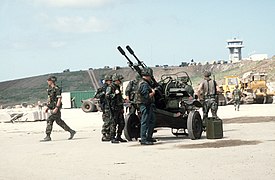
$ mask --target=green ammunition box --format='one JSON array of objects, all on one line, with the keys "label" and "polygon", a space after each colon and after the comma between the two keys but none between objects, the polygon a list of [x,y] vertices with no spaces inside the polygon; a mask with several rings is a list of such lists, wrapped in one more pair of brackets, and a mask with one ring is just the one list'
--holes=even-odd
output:
[{"label": "green ammunition box", "polygon": [[206,135],[207,139],[218,139],[223,138],[223,127],[222,120],[218,118],[213,117],[209,117],[206,122]]}]

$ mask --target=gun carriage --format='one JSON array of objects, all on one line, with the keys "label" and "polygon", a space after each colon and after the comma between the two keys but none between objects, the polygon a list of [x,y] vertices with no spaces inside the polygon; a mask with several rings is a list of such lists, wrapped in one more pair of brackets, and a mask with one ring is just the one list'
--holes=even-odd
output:
[{"label": "gun carriage", "polygon": [[[202,121],[201,116],[198,110],[203,106],[198,100],[194,99],[194,92],[192,87],[192,83],[188,74],[184,71],[173,74],[166,74],[162,75],[158,83],[153,76],[150,84],[152,88],[154,88],[156,93],[155,96],[155,102],[156,108],[155,112],[156,120],[155,128],[160,127],[166,127],[171,128],[171,133],[177,136],[180,135],[188,135],[192,139],[200,139],[203,130],[202,125]],[[134,138],[136,139],[140,137],[140,114],[128,113],[125,117],[125,125],[124,134],[127,140],[131,140]],[[134,64],[119,45],[118,48],[119,52],[128,60],[128,66],[140,75],[143,68],[148,68],[143,62],[139,60],[130,46],[126,46],[126,48],[131,55],[136,59],[137,63]]]}]

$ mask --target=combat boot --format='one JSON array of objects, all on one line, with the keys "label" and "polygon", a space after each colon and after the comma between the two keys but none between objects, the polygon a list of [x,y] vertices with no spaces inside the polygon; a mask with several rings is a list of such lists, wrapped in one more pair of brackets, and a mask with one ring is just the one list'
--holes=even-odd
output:
[{"label": "combat boot", "polygon": [[106,142],[111,140],[109,137],[105,136],[103,136],[101,140],[102,142]]},{"label": "combat boot", "polygon": [[154,143],[153,142],[145,141],[141,141],[140,144],[143,145],[154,145]]},{"label": "combat boot", "polygon": [[69,130],[70,134],[70,138],[69,136],[68,140],[74,139],[73,138],[76,133],[77,132],[71,129]]},{"label": "combat boot", "polygon": [[148,138],[147,141],[149,142],[153,142],[153,143],[158,141],[154,138]]},{"label": "combat boot", "polygon": [[114,138],[111,140],[111,143],[115,143],[116,144],[120,142]]},{"label": "combat boot", "polygon": [[121,136],[117,136],[116,139],[117,141],[122,142],[127,142],[127,140],[121,138]]},{"label": "combat boot", "polygon": [[43,142],[51,141],[51,139],[50,134],[47,134],[45,138],[42,140],[40,141]]}]

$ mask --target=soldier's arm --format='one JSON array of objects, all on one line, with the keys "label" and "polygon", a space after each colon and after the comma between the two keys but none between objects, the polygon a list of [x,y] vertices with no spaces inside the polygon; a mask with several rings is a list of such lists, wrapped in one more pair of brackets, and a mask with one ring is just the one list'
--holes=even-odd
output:
[{"label": "soldier's arm", "polygon": [[217,95],[220,91],[220,89],[216,81],[214,79],[214,84],[216,89],[216,93]]},{"label": "soldier's arm", "polygon": [[199,88],[198,86],[197,93],[198,99],[201,99],[201,95],[203,87],[203,83],[200,83]]},{"label": "soldier's arm", "polygon": [[109,101],[114,98],[116,94],[114,93],[111,86],[108,86],[106,90],[106,96],[108,101],[109,99]]},{"label": "soldier's arm", "polygon": [[150,98],[149,97],[149,95],[151,88],[150,90],[148,85],[145,84],[147,83],[142,83],[140,86],[140,94],[146,99]]},{"label": "soldier's arm", "polygon": [[61,107],[61,101],[62,97],[61,94],[61,90],[58,88],[56,91],[57,102],[55,108],[53,109],[53,113],[57,113],[58,109],[62,108]]},{"label": "soldier's arm", "polygon": [[125,91],[126,99],[129,100],[130,92],[132,88],[132,83],[131,82],[133,81],[130,81],[127,86]]}]

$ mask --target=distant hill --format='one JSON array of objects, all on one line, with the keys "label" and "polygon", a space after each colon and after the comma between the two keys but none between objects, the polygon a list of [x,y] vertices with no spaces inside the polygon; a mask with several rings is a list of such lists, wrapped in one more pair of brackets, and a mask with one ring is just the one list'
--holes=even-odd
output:
[{"label": "distant hill", "polygon": [[[181,67],[175,67],[169,66],[164,68],[162,67],[153,67],[154,75],[157,81],[159,80],[163,74],[171,74],[176,73],[182,71],[186,71],[189,75],[193,83],[194,88],[196,88],[198,84],[202,79],[202,75],[205,70],[209,70],[214,74],[218,84],[222,84],[223,77],[227,75],[233,75],[242,76],[246,72],[253,70],[257,72],[266,72],[269,78],[269,82],[275,81],[275,57],[274,59],[259,61],[242,61],[238,63],[222,64],[215,64],[201,65]],[[38,76],[3,82],[0,82],[0,106],[2,105],[4,107],[11,106],[25,102],[30,104],[34,104],[38,101],[45,102],[47,98],[47,84],[46,80],[49,74]],[[87,71],[83,69],[83,71],[56,73],[55,74],[59,80],[57,82],[60,87],[62,81],[63,92],[78,91],[85,91],[94,90],[92,84],[90,77]],[[117,68],[116,70],[110,69],[94,69],[93,72],[98,82],[103,79],[106,74],[112,74],[114,73],[123,74],[125,81],[130,80],[135,78],[136,73],[132,71],[129,67],[125,67],[121,68]]]}]

